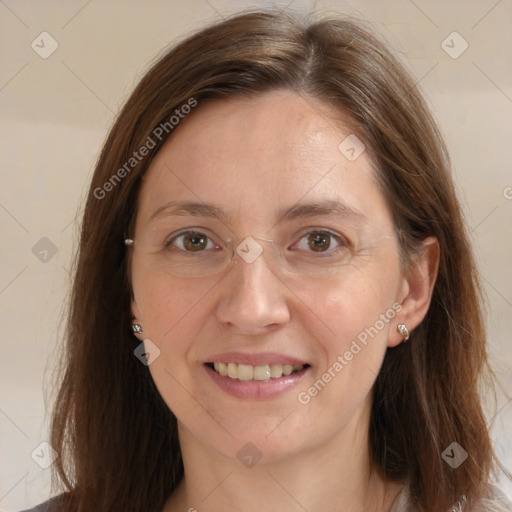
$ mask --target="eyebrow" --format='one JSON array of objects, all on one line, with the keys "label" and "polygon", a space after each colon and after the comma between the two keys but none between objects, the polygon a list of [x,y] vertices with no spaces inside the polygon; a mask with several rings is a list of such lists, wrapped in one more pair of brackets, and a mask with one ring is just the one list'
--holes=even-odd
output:
[{"label": "eyebrow", "polygon": [[[325,215],[329,216],[348,217],[352,217],[362,221],[366,219],[364,215],[354,207],[350,206],[338,199],[323,200],[325,201],[296,204],[278,211],[277,216],[278,222],[301,218]],[[190,215],[194,216],[215,218],[225,223],[229,223],[232,219],[222,208],[210,203],[187,201],[170,201],[155,210],[150,217],[150,221],[162,214],[166,215],[181,216]]]}]

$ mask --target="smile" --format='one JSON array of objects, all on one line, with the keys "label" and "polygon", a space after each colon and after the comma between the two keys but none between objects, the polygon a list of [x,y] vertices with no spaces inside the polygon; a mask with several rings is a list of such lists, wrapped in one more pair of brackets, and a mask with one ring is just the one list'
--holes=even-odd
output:
[{"label": "smile", "polygon": [[254,366],[246,364],[227,363],[221,362],[207,363],[207,365],[220,375],[234,380],[245,381],[266,381],[292,375],[293,374],[301,371],[309,365],[273,364],[269,364]]},{"label": "smile", "polygon": [[273,399],[296,387],[312,370],[311,364],[300,364],[296,361],[292,364],[282,364],[278,363],[264,364],[264,360],[258,360],[256,365],[250,365],[245,363],[223,362],[218,361],[204,363],[203,367],[207,375],[218,387],[228,394],[240,399]]}]

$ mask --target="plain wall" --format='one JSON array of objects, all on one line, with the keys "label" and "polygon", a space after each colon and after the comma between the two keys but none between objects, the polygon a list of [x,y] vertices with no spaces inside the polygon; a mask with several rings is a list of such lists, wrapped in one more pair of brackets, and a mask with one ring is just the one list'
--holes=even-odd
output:
[{"label": "plain wall", "polygon": [[[102,143],[117,112],[148,65],[177,38],[240,8],[273,5],[269,2],[216,0],[132,1],[0,1],[0,174],[0,224],[2,232],[0,278],[1,341],[0,378],[0,510],[20,509],[48,498],[50,469],[42,469],[30,455],[46,439],[52,389],[43,394],[43,382],[49,382],[55,361],[57,343],[62,335],[61,316],[66,304],[70,280],[68,272],[76,243],[81,205]],[[299,12],[327,9],[366,18],[384,36],[415,75],[440,124],[452,156],[456,183],[464,206],[489,301],[488,326],[491,361],[507,393],[512,396],[512,347],[510,340],[512,309],[512,244],[510,227],[512,218],[512,59],[512,5],[511,1],[422,0],[306,2],[289,0],[277,4]],[[508,468],[512,468],[512,404],[500,393],[496,411],[488,413],[494,441]],[[58,42],[58,49],[45,60],[30,46],[44,30]],[[457,58],[450,57],[441,44],[455,30],[470,46]],[[461,50],[462,39],[450,38],[451,53]],[[501,488],[512,494],[512,483],[502,480]]]}]

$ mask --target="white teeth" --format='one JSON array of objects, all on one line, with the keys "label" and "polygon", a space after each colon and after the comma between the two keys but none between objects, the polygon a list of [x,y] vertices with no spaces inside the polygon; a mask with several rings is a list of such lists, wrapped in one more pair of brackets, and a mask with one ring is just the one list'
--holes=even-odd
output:
[{"label": "white teeth", "polygon": [[223,376],[227,376],[228,373],[227,366],[225,363],[217,363],[218,365],[218,372]]},{"label": "white teeth", "polygon": [[270,369],[268,365],[264,365],[266,366],[258,366],[254,367],[253,376],[254,380],[269,380],[271,375]]},{"label": "white teeth", "polygon": [[270,376],[273,378],[277,378],[282,376],[283,372],[283,365],[279,364],[273,364],[271,365],[270,366]]},{"label": "white teeth", "polygon": [[291,375],[295,371],[299,371],[303,369],[304,365],[292,365],[288,364],[282,365],[280,364],[264,365],[255,366],[243,364],[215,362],[213,365],[216,372],[223,376],[226,376],[232,379],[237,379],[241,381],[256,380],[261,381],[265,381],[271,378],[278,378]]},{"label": "white teeth", "polygon": [[283,366],[283,374],[287,376],[291,374],[293,370],[293,366],[288,364],[284,365]]},{"label": "white teeth", "polygon": [[238,367],[238,379],[243,381],[248,380],[252,380],[253,378],[253,373],[254,369],[253,367],[249,365],[239,364]]},{"label": "white teeth", "polygon": [[229,377],[234,379],[238,378],[238,365],[234,363],[228,363],[227,368],[227,373]]}]

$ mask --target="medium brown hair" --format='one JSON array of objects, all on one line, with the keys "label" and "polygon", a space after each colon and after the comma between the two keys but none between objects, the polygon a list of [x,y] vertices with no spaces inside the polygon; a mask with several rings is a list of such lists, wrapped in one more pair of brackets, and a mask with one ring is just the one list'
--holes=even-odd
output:
[{"label": "medium brown hair", "polygon": [[[490,375],[477,274],[451,176],[449,159],[441,135],[421,95],[407,71],[382,43],[359,23],[337,16],[308,21],[272,10],[238,14],[206,28],[177,44],[152,66],[131,95],[112,128],[98,160],[86,202],[67,325],[64,372],[53,415],[51,443],[60,455],[54,465],[56,482],[67,491],[68,510],[103,512],[119,510],[158,512],[184,475],[175,418],[158,392],[148,370],[133,354],[135,338],[131,332],[129,265],[123,240],[133,224],[141,179],[161,145],[172,135],[171,127],[148,154],[134,166],[125,167],[134,154],[175,111],[192,99],[202,101],[255,95],[281,88],[323,101],[341,115],[364,142],[377,171],[378,180],[392,212],[404,260],[410,260],[426,237],[435,236],[441,245],[439,270],[429,311],[408,342],[387,350],[380,374],[375,382],[370,430],[370,454],[375,467],[386,479],[409,484],[413,500],[422,512],[445,511],[465,494],[469,503],[476,503],[484,494],[495,459],[481,406],[479,391],[482,376]],[[468,452],[470,458],[453,470],[440,455],[454,440]],[[121,181],[111,179],[125,165]]]}]

